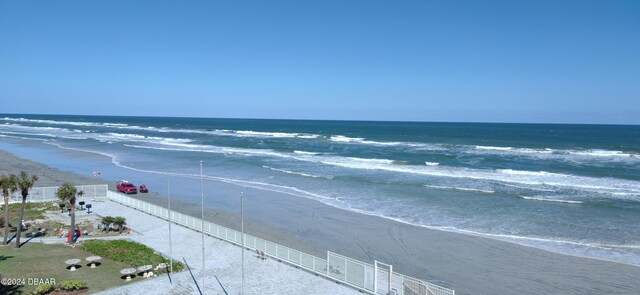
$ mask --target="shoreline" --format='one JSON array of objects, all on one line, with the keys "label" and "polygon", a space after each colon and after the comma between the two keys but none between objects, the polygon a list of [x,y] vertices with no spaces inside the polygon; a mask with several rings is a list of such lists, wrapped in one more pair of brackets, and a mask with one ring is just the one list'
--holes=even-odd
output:
[{"label": "shoreline", "polygon": [[[467,234],[443,231],[404,223],[377,216],[358,213],[330,206],[318,201],[259,189],[243,188],[250,202],[245,202],[245,232],[322,257],[326,255],[327,250],[368,262],[375,260],[392,264],[397,272],[455,289],[458,294],[477,293],[507,294],[518,293],[538,293],[589,294],[594,293],[632,294],[640,290],[640,282],[633,278],[640,277],[640,267],[592,258],[566,255],[504,241]],[[59,185],[63,181],[71,181],[77,184],[109,183],[111,189],[113,181],[93,178],[52,168],[36,162],[19,158],[13,154],[0,150],[0,173],[16,173],[22,170],[42,176],[37,186]],[[239,228],[239,212],[221,209],[207,209],[206,219],[233,228]],[[198,205],[172,199],[172,209],[184,213],[199,216],[200,209]],[[215,185],[216,193],[233,195],[238,190],[235,184],[219,183]],[[139,194],[134,197],[166,207],[166,199],[146,194]],[[228,198],[213,199],[208,206],[233,207]]]}]

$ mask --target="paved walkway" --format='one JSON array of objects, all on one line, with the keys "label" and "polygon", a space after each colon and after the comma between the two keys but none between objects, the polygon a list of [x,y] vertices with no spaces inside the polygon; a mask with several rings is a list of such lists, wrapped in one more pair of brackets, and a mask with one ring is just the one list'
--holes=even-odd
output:
[{"label": "paved walkway", "polygon": [[[353,289],[294,267],[271,259],[263,260],[257,258],[253,252],[245,250],[245,277],[244,294],[362,294]],[[216,279],[216,275],[229,294],[240,294],[241,286],[241,247],[205,235],[205,294],[225,294]],[[111,201],[93,203],[95,213],[104,216],[124,216],[134,232],[127,238],[144,244],[167,256],[169,252],[169,238],[167,221]],[[199,294],[197,289],[189,272],[185,270],[180,273],[172,274],[172,284],[166,275],[151,279],[139,279],[139,282],[101,292],[100,294],[118,295],[123,294]],[[182,262],[184,257],[190,266],[202,289],[202,256],[201,233],[172,223],[172,246],[173,258]],[[42,238],[41,241],[47,243],[64,242],[65,238]]]}]

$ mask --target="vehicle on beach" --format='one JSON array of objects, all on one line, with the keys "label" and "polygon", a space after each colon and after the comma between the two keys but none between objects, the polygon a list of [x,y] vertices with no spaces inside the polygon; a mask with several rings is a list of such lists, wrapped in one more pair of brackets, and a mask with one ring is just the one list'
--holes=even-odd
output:
[{"label": "vehicle on beach", "polygon": [[118,191],[127,194],[136,194],[138,190],[137,191],[137,187],[133,184],[125,180],[120,180],[122,181],[118,181],[116,187]]},{"label": "vehicle on beach", "polygon": [[144,184],[142,184],[139,188],[139,192],[142,193],[148,193],[148,187]]}]

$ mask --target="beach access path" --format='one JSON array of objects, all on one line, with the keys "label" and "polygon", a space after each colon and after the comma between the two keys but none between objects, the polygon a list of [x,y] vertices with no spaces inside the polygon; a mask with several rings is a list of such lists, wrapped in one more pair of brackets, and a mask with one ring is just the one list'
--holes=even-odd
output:
[{"label": "beach access path", "polygon": [[[270,259],[258,259],[255,252],[245,250],[245,277],[244,294],[362,294],[354,289],[315,275],[293,266]],[[216,279],[216,275],[229,294],[239,294],[241,289],[241,248],[224,241],[205,235],[205,286],[206,294],[225,294]],[[130,208],[112,201],[93,202],[93,213],[105,216],[124,216],[132,230],[131,236],[121,236],[146,245],[166,256],[169,256],[169,229],[167,221]],[[144,294],[199,294],[189,271],[185,271],[171,275],[171,282],[165,274],[152,279],[135,278],[138,282],[100,292],[105,295]],[[202,289],[202,258],[201,233],[172,223],[171,227],[172,251],[174,259],[184,263],[183,258],[187,261],[196,279]],[[41,243],[62,242],[64,239],[54,238],[43,238]],[[78,215],[87,214],[86,211],[77,211]]]}]

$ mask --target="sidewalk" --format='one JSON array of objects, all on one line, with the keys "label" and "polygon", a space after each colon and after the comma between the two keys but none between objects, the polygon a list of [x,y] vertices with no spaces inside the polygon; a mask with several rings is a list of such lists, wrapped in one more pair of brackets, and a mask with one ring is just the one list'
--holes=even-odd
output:
[{"label": "sidewalk", "polygon": [[[283,263],[271,259],[263,260],[257,258],[254,252],[245,251],[245,275],[244,294],[362,294],[356,290]],[[241,286],[241,247],[205,235],[205,294],[224,294],[215,277],[219,279],[229,294],[240,294]],[[124,216],[132,229],[131,236],[105,237],[101,239],[127,238],[144,244],[169,257],[169,238],[167,221],[130,208],[112,201],[94,203],[93,214],[105,216]],[[166,275],[151,279],[142,279],[138,282],[104,291],[98,294],[199,294],[190,273],[186,270],[172,275],[172,284]],[[202,289],[202,250],[200,233],[175,224],[171,224],[173,258],[183,263],[185,258],[198,282]],[[66,238],[37,238],[43,243],[57,243],[66,241]]]}]

